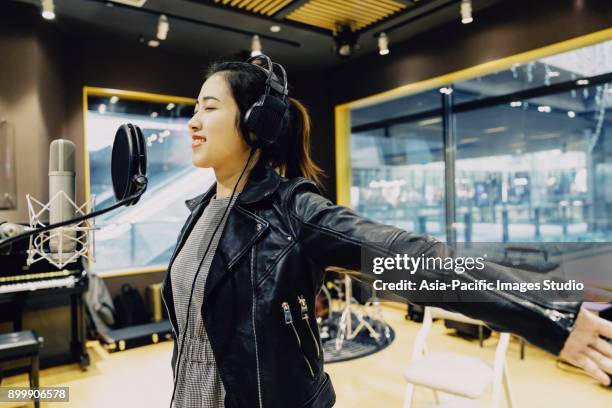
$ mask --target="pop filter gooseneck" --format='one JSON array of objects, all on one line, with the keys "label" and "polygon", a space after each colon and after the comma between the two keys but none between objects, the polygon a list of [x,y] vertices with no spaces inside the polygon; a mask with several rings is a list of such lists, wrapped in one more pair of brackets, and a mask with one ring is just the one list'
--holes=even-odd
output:
[{"label": "pop filter gooseneck", "polygon": [[22,239],[53,229],[77,223],[106,213],[122,206],[135,205],[146,190],[148,181],[146,175],[146,146],[142,132],[138,126],[131,124],[123,124],[116,132],[112,150],[111,169],[113,188],[117,202],[109,207],[83,216],[38,228],[23,233],[0,241],[0,248]]}]

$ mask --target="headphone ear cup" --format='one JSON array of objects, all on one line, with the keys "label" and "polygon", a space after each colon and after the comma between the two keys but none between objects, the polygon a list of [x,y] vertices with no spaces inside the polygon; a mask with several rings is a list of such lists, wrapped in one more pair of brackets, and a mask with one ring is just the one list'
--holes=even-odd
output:
[{"label": "headphone ear cup", "polygon": [[258,147],[257,138],[255,141],[251,140],[250,135],[251,132],[257,134],[256,130],[259,116],[259,110],[263,102],[264,96],[263,96],[249,108],[245,114],[242,124],[242,131],[244,139],[248,145],[254,148]]},{"label": "headphone ear cup", "polygon": [[[270,94],[262,96],[255,104],[254,103],[245,115],[245,127],[256,135],[258,144],[271,145],[277,142],[281,129],[283,119],[288,107],[288,103],[283,99]],[[246,143],[251,144],[248,139]],[[245,138],[249,137],[248,133]]]}]

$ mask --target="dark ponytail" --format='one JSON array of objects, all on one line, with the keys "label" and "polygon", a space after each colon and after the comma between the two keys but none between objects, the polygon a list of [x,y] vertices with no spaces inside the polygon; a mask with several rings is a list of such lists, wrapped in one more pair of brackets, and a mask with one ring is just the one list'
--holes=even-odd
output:
[{"label": "dark ponytail", "polygon": [[316,165],[312,159],[311,154],[311,123],[310,116],[306,107],[299,101],[293,98],[289,98],[290,102],[289,117],[289,128],[286,136],[288,140],[288,144],[284,162],[279,165],[282,174],[287,178],[302,177],[309,179],[321,186],[322,169]]},{"label": "dark ponytail", "polygon": [[[311,180],[321,187],[322,170],[314,162],[311,157],[310,141],[311,131],[311,121],[308,111],[304,105],[294,98],[289,98],[290,104],[288,111],[284,116],[278,141],[274,146],[261,148],[259,161],[271,166],[279,171],[281,175],[288,178],[303,177]],[[207,74],[207,78],[216,73],[222,73],[226,79],[239,110],[236,126],[243,135],[247,132],[242,123],[242,119],[249,108],[264,93],[266,77],[262,70],[248,63],[236,62],[226,62],[212,65]]]}]

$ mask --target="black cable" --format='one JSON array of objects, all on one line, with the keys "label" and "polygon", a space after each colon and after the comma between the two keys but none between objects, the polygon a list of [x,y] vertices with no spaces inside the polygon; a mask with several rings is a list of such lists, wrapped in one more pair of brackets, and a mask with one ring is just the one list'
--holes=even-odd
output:
[{"label": "black cable", "polygon": [[114,204],[107,208],[75,218],[32,230],[0,241],[0,248],[11,244],[22,239],[45,232],[49,230],[69,225],[78,223],[87,219],[101,215],[124,205],[138,197],[146,190],[146,182],[143,188],[142,186],[138,192]]},{"label": "black cable", "polygon": [[175,372],[173,391],[170,403],[170,408],[171,408],[174,400],[180,371],[181,359],[184,347],[184,343],[188,328],[189,322],[189,317],[193,295],[194,290],[201,267],[207,255],[214,238],[224,219],[227,212],[232,205],[232,203],[237,187],[241,180],[248,166],[255,151],[255,149],[251,149],[249,157],[236,183],[233,188],[228,205],[226,207],[217,225],[214,230],[206,248],[203,256],[198,266],[195,276],[194,276],[191,289],[187,307],[187,314],[185,320],[185,327],[183,331],[182,338],[180,339],[179,352],[176,364],[177,364]]}]

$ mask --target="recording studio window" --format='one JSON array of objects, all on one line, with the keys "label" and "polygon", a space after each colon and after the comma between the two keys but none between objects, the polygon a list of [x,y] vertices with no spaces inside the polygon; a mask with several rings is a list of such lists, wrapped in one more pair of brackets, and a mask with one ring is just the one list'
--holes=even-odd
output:
[{"label": "recording studio window", "polygon": [[[356,101],[350,111],[350,157],[352,180],[350,187],[351,206],[370,218],[444,239],[450,230],[457,241],[491,242],[584,241],[612,241],[612,88],[612,40],[535,60],[516,63],[504,69],[453,83],[440,83],[433,89],[376,102]],[[455,182],[449,186],[445,168],[453,169]],[[446,212],[454,208],[454,214]]]},{"label": "recording studio window", "polygon": [[[612,128],[612,40],[513,66],[509,69],[454,84],[457,95],[463,95],[462,100],[455,100],[457,111],[454,118],[456,137],[455,183],[458,236],[459,241],[510,242],[609,241],[612,237]],[[462,101],[478,99],[476,103],[461,105]],[[490,96],[505,97],[502,103]]]},{"label": "recording studio window", "polygon": [[[460,240],[492,242],[502,241],[517,242],[544,241],[608,241],[612,236],[610,221],[612,214],[612,126],[604,118],[612,113],[609,103],[611,83],[519,101],[512,106],[504,104],[457,114],[458,145],[456,159],[456,174],[457,208]],[[464,233],[465,225],[469,225],[469,233]]]},{"label": "recording studio window", "polygon": [[[444,187],[444,161],[442,131],[442,119],[439,113],[433,115],[427,114],[442,107],[438,90],[408,96],[351,111],[351,163],[352,169],[351,206],[359,212],[377,221],[398,226],[405,229],[429,234],[441,240],[445,240]],[[401,122],[395,122],[400,113],[403,114]]]},{"label": "recording studio window", "polygon": [[127,122],[137,125],[142,129],[147,145],[147,164],[149,184],[146,192],[137,206],[123,207],[96,219],[95,248],[96,261],[92,266],[95,271],[110,271],[137,268],[163,268],[167,266],[180,229],[188,214],[184,201],[204,192],[215,181],[211,170],[194,168],[191,161],[191,142],[186,124],[193,113],[193,102],[185,98],[175,98],[144,94],[117,93],[89,89],[87,95],[86,130],[86,144],[89,161],[89,194],[96,194],[96,208],[105,208],[115,202],[111,180],[110,159],[115,132],[120,125]]}]

